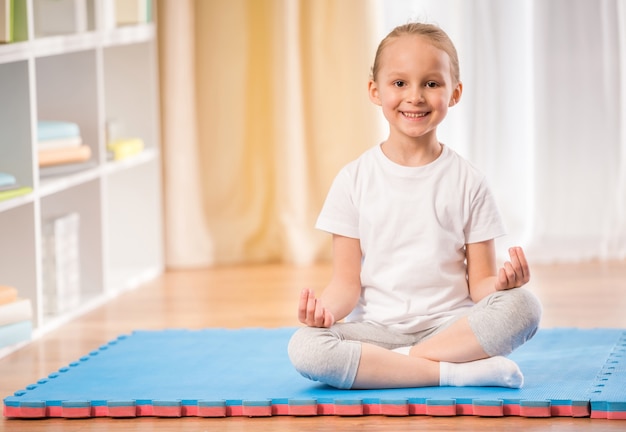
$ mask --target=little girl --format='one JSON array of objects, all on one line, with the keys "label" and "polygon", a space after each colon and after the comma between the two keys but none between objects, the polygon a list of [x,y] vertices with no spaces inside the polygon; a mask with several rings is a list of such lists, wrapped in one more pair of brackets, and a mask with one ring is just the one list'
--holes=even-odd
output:
[{"label": "little girl", "polygon": [[530,279],[529,267],[521,247],[510,248],[510,260],[497,270],[494,239],[505,233],[494,199],[481,172],[437,139],[437,128],[451,107],[458,103],[462,94],[457,53],[446,33],[434,25],[414,23],[395,28],[378,46],[368,88],[370,100],[381,107],[390,129],[387,140],[371,149],[341,170],[330,190],[315,227],[333,234],[333,276],[319,299],[311,290],[303,290],[299,303],[299,320],[307,326],[294,333],[287,350],[294,367],[305,377],[339,388],[389,388],[435,386],[496,386],[520,388],[524,378],[516,363],[504,357],[535,335],[542,309],[535,297],[523,287]]}]

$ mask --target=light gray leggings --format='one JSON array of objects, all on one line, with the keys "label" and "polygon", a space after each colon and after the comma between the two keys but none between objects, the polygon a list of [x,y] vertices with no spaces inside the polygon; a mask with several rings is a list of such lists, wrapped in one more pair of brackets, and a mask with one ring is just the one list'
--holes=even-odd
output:
[{"label": "light gray leggings", "polygon": [[414,345],[442,331],[463,316],[467,316],[471,328],[485,352],[490,356],[507,355],[531,338],[537,330],[541,315],[541,305],[534,295],[524,288],[518,288],[492,294],[467,310],[465,314],[449,321],[441,326],[412,334],[403,334],[374,323],[338,323],[329,328],[319,328],[305,327],[298,330],[291,338],[288,349],[290,359],[297,371],[307,378],[339,388],[347,389],[351,388],[357,373],[361,352],[361,342],[377,345],[389,349]]}]

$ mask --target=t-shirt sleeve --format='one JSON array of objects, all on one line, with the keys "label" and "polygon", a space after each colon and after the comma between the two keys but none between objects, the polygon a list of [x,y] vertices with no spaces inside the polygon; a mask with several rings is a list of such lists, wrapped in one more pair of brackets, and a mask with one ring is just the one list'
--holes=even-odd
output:
[{"label": "t-shirt sleeve", "polygon": [[354,200],[353,183],[348,169],[344,168],[339,173],[332,184],[316,223],[316,228],[330,233],[352,238],[359,238],[358,213]]},{"label": "t-shirt sleeve", "polygon": [[465,232],[466,244],[485,241],[497,238],[506,234],[506,230],[494,197],[484,177],[479,185],[470,205],[470,215],[465,228]]}]

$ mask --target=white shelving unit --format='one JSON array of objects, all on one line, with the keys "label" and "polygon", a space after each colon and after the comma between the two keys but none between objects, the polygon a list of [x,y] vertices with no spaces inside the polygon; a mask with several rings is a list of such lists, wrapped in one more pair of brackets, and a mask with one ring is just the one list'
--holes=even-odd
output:
[{"label": "white shelving unit", "polygon": [[[87,0],[88,27],[86,32],[37,38],[35,14],[36,0],[15,0],[18,6],[26,9],[27,36],[21,41],[0,46],[0,171],[13,174],[20,185],[32,187],[33,193],[0,202],[0,284],[17,287],[21,297],[31,298],[34,310],[34,337],[38,336],[126,290],[161,273],[163,269],[162,226],[156,43],[156,30],[153,22],[116,28],[105,24],[105,15],[110,12],[114,0]],[[44,314],[42,247],[42,229],[46,219],[68,213],[78,213],[80,217],[79,243],[80,255],[80,304],[75,309],[51,316]],[[71,121],[79,124],[83,141],[91,147],[91,168],[68,175],[41,179],[37,158],[36,130],[38,119]],[[121,135],[143,138],[145,149],[140,154],[118,162],[108,162],[106,148],[107,124],[112,120]]]}]

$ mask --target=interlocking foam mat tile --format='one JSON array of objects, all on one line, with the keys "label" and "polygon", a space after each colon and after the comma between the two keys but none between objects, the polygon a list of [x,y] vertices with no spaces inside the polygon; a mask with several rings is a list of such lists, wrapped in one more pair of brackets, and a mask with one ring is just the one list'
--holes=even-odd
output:
[{"label": "interlocking foam mat tile", "polygon": [[295,328],[227,330],[223,329],[140,331],[117,338],[33,384],[4,399],[4,416],[16,418],[64,417],[68,418],[157,416],[164,417],[195,416],[203,417],[297,415],[416,415],[449,416],[459,415],[540,417],[559,416],[626,419],[626,329],[541,329],[534,338],[511,355],[526,376],[523,389],[487,387],[436,387],[382,390],[338,390],[303,378],[292,368],[286,352],[288,341]]}]

